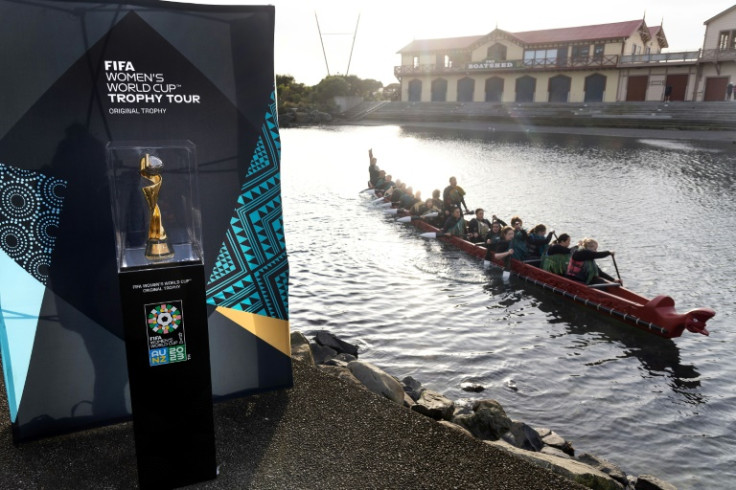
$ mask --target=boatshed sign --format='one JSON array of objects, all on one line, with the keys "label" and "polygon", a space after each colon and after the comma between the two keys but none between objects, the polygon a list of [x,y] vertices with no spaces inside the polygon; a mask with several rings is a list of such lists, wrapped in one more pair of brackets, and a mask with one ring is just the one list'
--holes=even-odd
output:
[{"label": "boatshed sign", "polygon": [[510,61],[497,62],[492,60],[487,60],[482,62],[470,63],[467,65],[467,69],[472,70],[486,70],[490,69],[511,68],[515,67],[514,62]]}]

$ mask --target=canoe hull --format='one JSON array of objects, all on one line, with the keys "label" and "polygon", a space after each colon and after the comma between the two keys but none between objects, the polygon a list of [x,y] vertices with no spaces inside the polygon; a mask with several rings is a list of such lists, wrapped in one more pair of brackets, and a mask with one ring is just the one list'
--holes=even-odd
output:
[{"label": "canoe hull", "polygon": [[[685,313],[678,313],[675,309],[674,300],[668,296],[657,296],[651,300],[614,283],[604,288],[598,288],[549,272],[518,260],[511,259],[511,272],[526,282],[536,285],[593,310],[613,317],[635,327],[665,338],[680,337],[685,330],[709,336],[706,326],[707,321],[716,314],[711,308],[702,308],[691,310]],[[458,237],[449,237],[443,236],[439,238],[476,257],[484,260],[487,248],[472,243]],[[437,232],[437,228],[424,221],[415,219],[410,222],[423,232]],[[502,261],[493,261],[497,266],[503,267]]]}]

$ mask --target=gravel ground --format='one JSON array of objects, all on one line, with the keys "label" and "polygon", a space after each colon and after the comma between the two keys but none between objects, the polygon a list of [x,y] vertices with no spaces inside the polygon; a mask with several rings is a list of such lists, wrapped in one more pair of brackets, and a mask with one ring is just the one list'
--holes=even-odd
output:
[{"label": "gravel ground", "polygon": [[[328,375],[313,367],[295,361],[294,368],[294,388],[237,399],[214,405],[219,476],[215,480],[194,485],[188,488],[311,489],[382,489],[405,488],[438,489],[550,489],[561,490],[586,488],[454,431],[345,381]],[[0,459],[2,463],[0,489],[136,488],[137,480],[132,424],[127,423],[14,446],[5,396],[0,399]],[[165,467],[166,447],[161,447],[162,463]]]}]

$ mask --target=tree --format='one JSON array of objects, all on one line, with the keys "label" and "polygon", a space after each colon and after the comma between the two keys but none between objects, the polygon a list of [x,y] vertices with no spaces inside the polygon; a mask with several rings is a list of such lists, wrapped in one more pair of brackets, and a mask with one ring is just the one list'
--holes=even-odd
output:
[{"label": "tree", "polygon": [[382,82],[372,79],[362,79],[354,75],[345,76],[339,75],[328,76],[321,80],[316,86],[309,87],[297,82],[292,75],[276,75],[276,82],[278,106],[279,113],[283,113],[292,109],[308,111],[316,109],[322,111],[333,112],[337,109],[334,98],[340,96],[354,96],[369,100],[375,100],[380,97],[380,90],[383,86]]},{"label": "tree", "polygon": [[308,87],[301,83],[296,83],[295,78],[290,75],[276,75],[276,81],[278,112],[281,113],[293,108],[299,109],[308,107],[311,103],[311,96],[312,88]]}]

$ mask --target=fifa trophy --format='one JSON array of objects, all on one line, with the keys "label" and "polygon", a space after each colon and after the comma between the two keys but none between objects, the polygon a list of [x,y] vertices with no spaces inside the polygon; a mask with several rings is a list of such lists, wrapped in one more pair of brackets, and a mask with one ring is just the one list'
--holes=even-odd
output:
[{"label": "fifa trophy", "polygon": [[146,179],[152,182],[152,185],[144,186],[142,190],[150,212],[150,222],[149,226],[145,252],[145,257],[150,260],[155,261],[159,261],[172,258],[175,254],[172,247],[169,245],[166,233],[162,223],[161,214],[158,204],[158,198],[163,180],[161,174],[164,165],[161,159],[146,153],[140,162],[140,175]]}]

